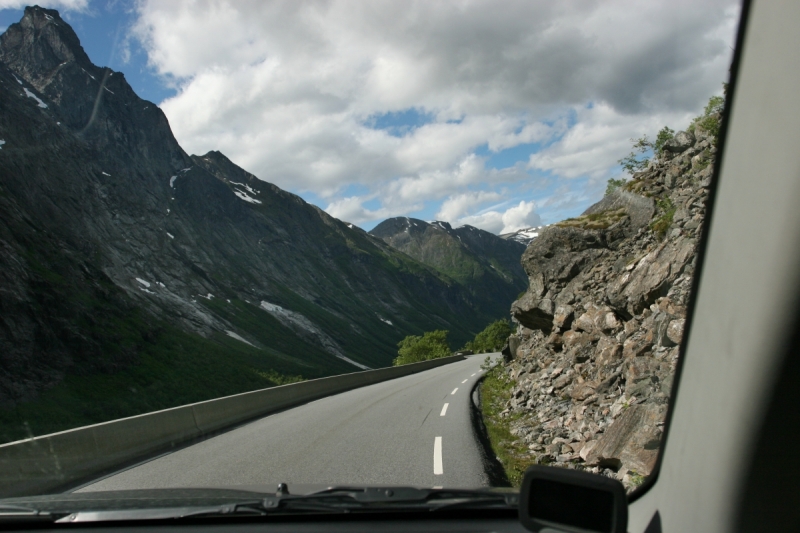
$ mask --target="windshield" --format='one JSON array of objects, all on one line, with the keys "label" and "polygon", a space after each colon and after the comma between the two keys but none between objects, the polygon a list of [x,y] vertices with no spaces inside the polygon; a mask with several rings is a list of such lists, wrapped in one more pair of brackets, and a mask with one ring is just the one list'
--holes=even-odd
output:
[{"label": "windshield", "polygon": [[[739,8],[736,1],[675,2],[236,2],[59,0],[37,7],[7,1],[0,10],[0,445],[0,493],[12,514],[34,508],[76,512],[85,504],[107,511],[155,506],[181,510],[259,498],[241,508],[374,509],[395,500],[410,506],[516,506],[515,500],[483,489],[518,489],[526,467],[541,465],[585,470],[619,480],[632,493],[656,470],[687,315],[714,167]],[[314,502],[289,497],[318,494]]]}]

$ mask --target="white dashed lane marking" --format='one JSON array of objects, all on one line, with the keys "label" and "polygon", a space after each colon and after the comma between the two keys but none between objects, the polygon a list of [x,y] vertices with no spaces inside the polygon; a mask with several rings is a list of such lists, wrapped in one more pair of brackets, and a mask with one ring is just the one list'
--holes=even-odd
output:
[{"label": "white dashed lane marking", "polygon": [[457,392],[458,388],[455,388],[451,393],[451,395],[453,395]]},{"label": "white dashed lane marking", "polygon": [[477,373],[473,373],[470,377],[474,377],[476,374]]},{"label": "white dashed lane marking", "polygon": [[467,382],[469,380],[467,379],[463,380],[461,383],[463,384]]},{"label": "white dashed lane marking", "polygon": [[441,411],[440,416],[442,416],[442,417],[446,415],[446,412],[449,405],[449,403],[445,403]]},{"label": "white dashed lane marking", "polygon": [[440,436],[435,437],[434,450],[434,475],[443,475],[442,450],[442,437]]}]

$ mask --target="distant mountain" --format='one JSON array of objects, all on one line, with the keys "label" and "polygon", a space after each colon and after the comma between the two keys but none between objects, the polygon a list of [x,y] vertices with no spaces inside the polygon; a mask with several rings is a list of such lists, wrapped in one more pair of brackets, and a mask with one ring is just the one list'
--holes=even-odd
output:
[{"label": "distant mountain", "polygon": [[540,233],[546,226],[539,226],[537,227],[524,228],[513,232],[499,235],[500,238],[507,240],[512,240],[521,243],[527,247]]},{"label": "distant mountain", "polygon": [[397,217],[385,220],[373,229],[370,233],[415,259],[435,269],[469,288],[481,307],[499,317],[504,316],[503,305],[510,297],[513,301],[527,286],[527,279],[520,262],[525,246],[514,240],[506,240],[486,231],[467,225],[455,229],[447,222],[436,221],[429,223],[415,218]]},{"label": "distant mountain", "polygon": [[[403,336],[437,328],[448,329],[455,344],[468,340],[498,314],[453,278],[419,262],[356,227],[345,224],[299,198],[246,172],[217,151],[190,157],[177,143],[160,108],[136,96],[122,73],[92,65],[74,32],[56,11],[31,6],[0,38],[0,398],[0,427],[11,428],[10,420],[41,420],[33,431],[47,431],[279,383],[284,375],[314,377],[389,365]],[[500,260],[496,267],[516,279]]]}]

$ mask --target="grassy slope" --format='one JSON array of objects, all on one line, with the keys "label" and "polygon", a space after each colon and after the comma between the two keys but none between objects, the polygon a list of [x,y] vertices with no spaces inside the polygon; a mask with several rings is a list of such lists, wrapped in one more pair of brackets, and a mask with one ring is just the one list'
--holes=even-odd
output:
[{"label": "grassy slope", "polygon": [[9,410],[0,410],[0,440],[5,442],[204,400],[295,381],[301,378],[294,374],[305,370],[289,360],[254,348],[224,335],[207,339],[166,326],[154,341],[144,345],[134,365],[115,373],[68,374],[62,382],[42,394],[36,399]]},{"label": "grassy slope", "polygon": [[487,373],[481,385],[481,406],[483,419],[494,454],[502,465],[508,479],[514,487],[519,487],[524,473],[528,466],[534,464],[527,448],[516,444],[519,439],[510,433],[512,418],[500,416],[511,396],[511,390],[513,383],[504,376],[504,365],[499,364]]}]

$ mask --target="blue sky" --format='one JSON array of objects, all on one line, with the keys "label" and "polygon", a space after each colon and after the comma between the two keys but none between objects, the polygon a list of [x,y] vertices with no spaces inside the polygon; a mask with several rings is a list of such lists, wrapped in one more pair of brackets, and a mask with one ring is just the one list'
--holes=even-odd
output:
[{"label": "blue sky", "polygon": [[[190,154],[218,150],[258,177],[296,193],[335,216],[368,229],[391,215],[445,220],[454,225],[469,224],[497,233],[553,222],[576,215],[601,197],[608,179],[622,174],[616,161],[630,150],[629,138],[657,132],[665,124],[677,130],[685,127],[726,79],[739,5],[728,0],[680,1],[653,0],[644,4],[629,0],[584,4],[521,0],[478,0],[467,5],[445,0],[430,2],[335,0],[311,2],[152,0],[56,0],[40,4],[57,10],[72,25],[93,62],[124,72],[137,94],[162,106],[179,142]],[[21,1],[0,0],[0,29],[21,19]]]},{"label": "blue sky", "polygon": [[[136,13],[129,4],[117,1],[100,1],[91,3],[89,9],[85,11],[65,10],[55,6],[77,33],[84,49],[92,61],[99,66],[106,66],[125,73],[126,78],[140,97],[158,103],[176,94],[176,90],[170,87],[152,69],[147,67],[147,53],[137,40],[128,38],[129,31],[136,19]],[[0,9],[0,29],[5,30],[8,26],[19,21],[23,14],[23,9],[8,9]],[[42,7],[48,7],[46,2],[41,2]]]}]

